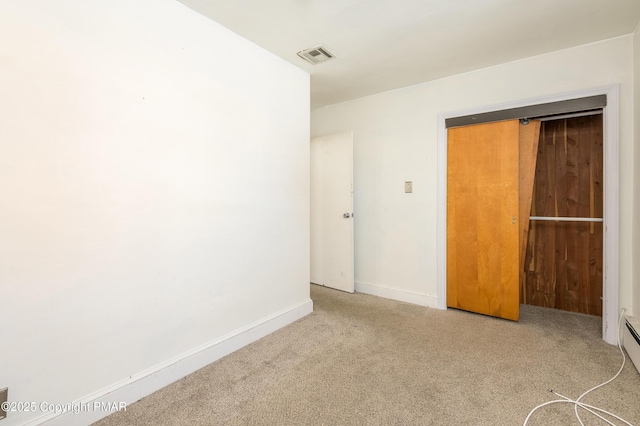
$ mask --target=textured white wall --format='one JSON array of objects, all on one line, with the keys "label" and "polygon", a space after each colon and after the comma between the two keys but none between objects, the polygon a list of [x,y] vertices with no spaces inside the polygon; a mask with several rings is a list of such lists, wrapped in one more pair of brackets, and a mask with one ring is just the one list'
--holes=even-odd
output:
[{"label": "textured white wall", "polygon": [[[309,299],[309,75],[172,0],[62,0],[7,0],[0,3],[0,177],[0,323],[3,329],[0,353],[0,388],[9,386],[11,400],[68,403]],[[42,413],[12,413],[2,424],[17,425]]]},{"label": "textured white wall", "polygon": [[[632,269],[631,246],[631,233],[633,198],[633,156],[632,35],[617,38],[521,60],[313,110],[311,116],[313,137],[345,131],[354,131],[355,274],[356,281],[371,288],[377,286],[425,296],[427,304],[435,306],[437,262],[437,114],[560,94],[620,83],[620,235],[620,300],[622,306],[630,306]],[[413,194],[403,193],[403,181],[413,180]]]}]

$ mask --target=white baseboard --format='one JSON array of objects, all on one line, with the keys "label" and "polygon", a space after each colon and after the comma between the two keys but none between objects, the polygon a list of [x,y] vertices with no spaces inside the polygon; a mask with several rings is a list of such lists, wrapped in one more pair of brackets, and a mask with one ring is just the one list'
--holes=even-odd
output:
[{"label": "white baseboard", "polygon": [[245,346],[280,329],[309,314],[313,311],[313,303],[310,298],[303,302],[276,313],[194,349],[177,357],[173,358],[120,382],[85,397],[73,403],[78,414],[71,411],[60,414],[53,413],[37,418],[25,425],[32,426],[44,424],[48,426],[85,426],[97,421],[117,410],[119,406],[131,404],[152,393]]},{"label": "white baseboard", "polygon": [[395,288],[359,282],[355,282],[355,291],[357,292],[369,294],[381,297],[400,301],[433,308],[438,308],[438,301],[436,296]]}]

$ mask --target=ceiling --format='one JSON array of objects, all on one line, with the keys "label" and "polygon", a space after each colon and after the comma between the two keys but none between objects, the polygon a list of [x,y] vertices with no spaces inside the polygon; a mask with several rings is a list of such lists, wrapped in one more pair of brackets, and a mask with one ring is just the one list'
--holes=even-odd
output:
[{"label": "ceiling", "polygon": [[[338,0],[178,0],[182,3],[301,68],[311,74],[311,109],[315,108],[548,52],[632,33],[640,20],[640,0]],[[336,57],[329,61],[315,65],[307,64],[296,52],[319,44],[326,46]]]}]

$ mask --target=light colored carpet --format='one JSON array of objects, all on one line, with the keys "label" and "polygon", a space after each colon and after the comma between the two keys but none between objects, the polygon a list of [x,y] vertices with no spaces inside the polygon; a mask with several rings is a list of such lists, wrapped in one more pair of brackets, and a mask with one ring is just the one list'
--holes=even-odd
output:
[{"label": "light colored carpet", "polygon": [[[166,387],[95,424],[99,426],[137,425],[521,425],[533,406],[557,398],[547,390],[552,389],[574,399],[584,391],[612,377],[619,369],[622,358],[617,347],[606,344],[601,338],[601,318],[522,305],[520,322],[512,322],[456,310],[441,311],[362,294],[350,294],[312,285],[311,293],[315,308],[312,314]],[[640,424],[640,375],[628,359],[625,368],[617,380],[587,396],[584,401],[615,413],[633,424]],[[536,411],[528,425],[577,425],[571,404],[556,404]],[[587,413],[582,415],[585,425],[607,424]]]}]

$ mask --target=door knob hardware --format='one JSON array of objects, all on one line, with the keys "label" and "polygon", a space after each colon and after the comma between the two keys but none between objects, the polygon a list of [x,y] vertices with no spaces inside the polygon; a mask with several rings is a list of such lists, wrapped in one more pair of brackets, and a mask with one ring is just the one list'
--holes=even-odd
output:
[{"label": "door knob hardware", "polygon": [[343,216],[345,218],[349,218],[353,216],[352,214],[348,213],[344,213]]}]

